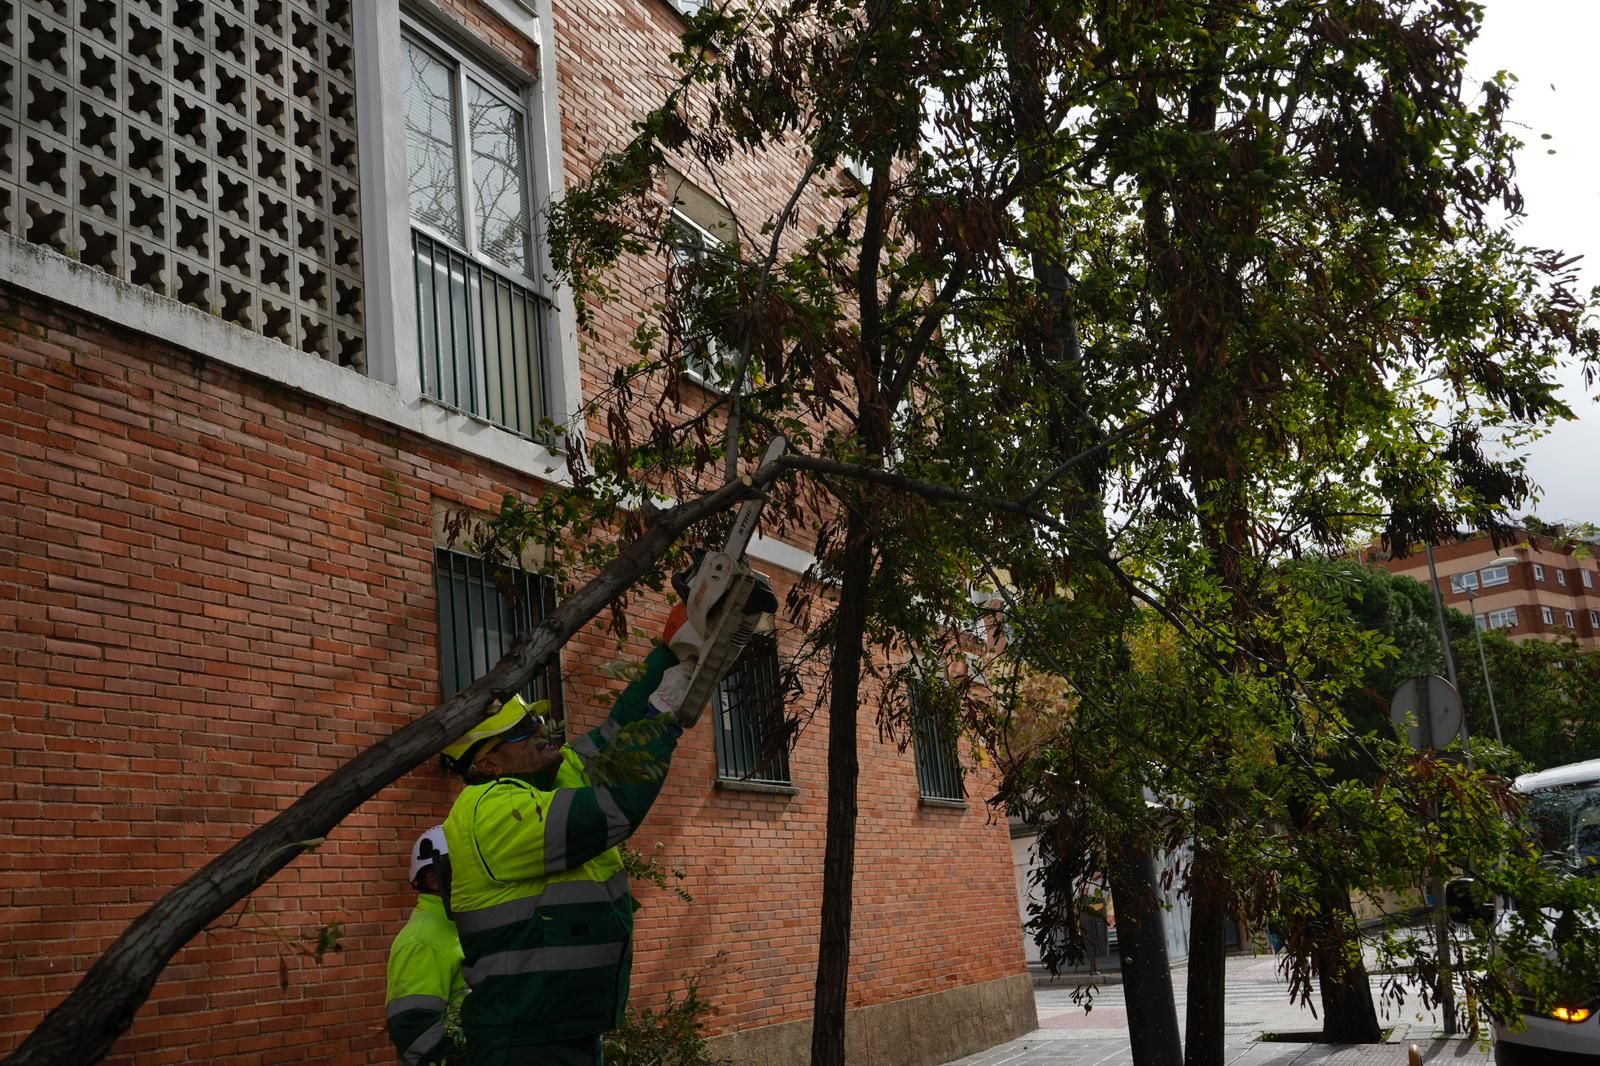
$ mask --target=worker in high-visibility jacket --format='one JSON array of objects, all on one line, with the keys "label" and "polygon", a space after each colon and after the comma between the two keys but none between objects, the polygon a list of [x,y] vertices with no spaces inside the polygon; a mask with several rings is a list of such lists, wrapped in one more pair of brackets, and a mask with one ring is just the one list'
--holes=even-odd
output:
[{"label": "worker in high-visibility jacket", "polygon": [[436,1066],[461,1061],[459,1049],[446,1032],[446,1017],[450,1007],[461,1002],[468,991],[462,972],[463,955],[456,928],[447,915],[442,899],[443,879],[447,872],[442,861],[448,849],[443,826],[434,826],[419,837],[411,850],[410,881],[419,894],[417,904],[407,923],[393,943],[388,961],[386,1014],[388,1032],[405,1066]]},{"label": "worker in high-visibility jacket", "polygon": [[[601,1060],[601,1036],[621,1022],[629,989],[634,905],[618,846],[637,829],[658,796],[684,723],[692,724],[700,708],[677,714],[699,656],[687,653],[683,661],[661,645],[647,655],[642,675],[619,694],[606,721],[571,744],[556,747],[550,737],[544,700],[529,706],[516,696],[443,753],[446,764],[469,782],[445,821],[451,874],[447,902],[461,938],[470,993],[463,1009],[463,1029],[473,1065],[596,1066]],[[630,745],[660,769],[652,779],[595,787],[585,767],[630,724],[659,718],[661,725]],[[766,590],[743,610],[769,618],[777,603]],[[670,640],[683,612],[676,611],[666,636]]]}]

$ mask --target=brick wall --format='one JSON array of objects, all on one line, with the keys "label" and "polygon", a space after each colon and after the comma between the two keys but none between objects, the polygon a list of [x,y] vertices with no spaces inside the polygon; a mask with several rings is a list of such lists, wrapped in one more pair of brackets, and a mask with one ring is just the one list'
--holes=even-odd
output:
[{"label": "brick wall", "polygon": [[[27,300],[8,288],[0,296],[0,834],[10,861],[0,873],[0,917],[9,941],[0,963],[0,1053],[11,1049],[96,955],[148,904],[358,750],[438,702],[431,521],[435,506],[491,506],[505,489],[534,492],[536,484],[194,356],[111,332],[91,318]],[[413,835],[444,816],[453,789],[434,769],[418,770],[384,792],[177,957],[115,1054],[120,1062],[383,1062],[389,1054],[382,1030],[383,968],[388,943],[410,908],[403,857]],[[827,725],[813,721],[792,757],[795,797],[718,791],[709,731],[694,732],[681,747],[670,785],[637,842],[686,870],[692,904],[643,887],[635,1002],[649,1002],[701,969],[720,1031],[803,1017],[810,1007],[820,889]],[[1022,968],[1007,832],[977,802],[966,812],[919,807],[913,757],[864,738],[851,1005],[868,1005],[1013,974]],[[593,724],[616,684],[596,670],[619,656],[611,637],[594,629],[564,655],[568,704],[576,726]],[[346,921],[345,949],[321,965],[284,951],[274,936],[302,939],[333,917]],[[634,616],[647,631],[660,623],[659,603]]]},{"label": "brick wall", "polygon": [[[434,513],[447,506],[493,507],[503,491],[537,492],[535,481],[184,352],[119,333],[98,320],[0,288],[0,789],[0,838],[12,860],[0,867],[0,1056],[11,1050],[126,924],[159,896],[365,746],[439,701],[433,557]],[[114,1056],[114,1062],[390,1062],[381,1006],[387,946],[412,906],[403,863],[411,839],[446,813],[454,785],[428,767],[390,787],[176,957]],[[710,730],[703,726],[681,744],[669,786],[634,843],[684,870],[693,902],[641,885],[634,1003],[654,1003],[699,972],[720,1033],[808,1017],[812,1003],[825,809],[827,722],[818,715],[790,757],[795,796],[718,789]],[[1017,975],[1024,970],[1007,827],[989,819],[979,781],[966,811],[919,806],[914,756],[877,742],[865,706],[850,1006],[870,1006]],[[566,180],[579,180],[653,102],[680,19],[663,0],[574,0],[556,9]],[[628,260],[580,353],[584,396],[597,394],[662,285],[663,263]],[[568,711],[577,729],[598,721],[618,684],[601,671],[625,652],[595,625],[563,652]],[[722,177],[745,221],[757,225],[787,198],[793,160],[739,161]],[[535,70],[528,44],[473,0],[441,4],[520,67]],[[284,949],[335,918],[345,921],[344,949],[320,965]],[[632,617],[645,632],[658,628],[665,608],[651,602]],[[773,571],[782,596],[792,576]]]}]

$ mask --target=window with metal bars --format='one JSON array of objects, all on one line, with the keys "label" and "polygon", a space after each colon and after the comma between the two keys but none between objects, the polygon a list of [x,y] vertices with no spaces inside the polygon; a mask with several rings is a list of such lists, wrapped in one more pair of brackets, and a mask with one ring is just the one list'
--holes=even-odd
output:
[{"label": "window with metal bars", "polygon": [[937,713],[937,705],[913,690],[910,695],[912,732],[916,758],[920,796],[924,799],[954,801],[964,800],[965,793],[955,740]]},{"label": "window with metal bars", "polygon": [[417,27],[408,27],[404,37],[407,165],[420,367],[425,394],[523,436],[535,436],[548,410],[544,368],[548,300],[537,290],[526,108],[519,94]]},{"label": "window with metal bars", "polygon": [[777,641],[773,635],[755,637],[741,655],[734,669],[721,681],[714,695],[715,740],[719,778],[773,784],[791,784],[787,742],[783,735],[784,697],[780,680]]},{"label": "window with metal bars", "polygon": [[[441,672],[444,699],[450,698],[492,669],[520,636],[555,609],[554,581],[519,569],[510,575],[515,602],[502,591],[486,564],[479,558],[441,548],[436,549],[436,585],[438,602]],[[559,663],[552,663],[520,691],[529,702],[549,698],[554,716],[561,717]]]}]

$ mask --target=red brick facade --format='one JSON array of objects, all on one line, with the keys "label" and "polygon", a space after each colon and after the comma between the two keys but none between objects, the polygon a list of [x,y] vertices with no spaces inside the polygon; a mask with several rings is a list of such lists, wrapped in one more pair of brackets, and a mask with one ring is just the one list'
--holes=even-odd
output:
[{"label": "red brick facade", "polygon": [[[361,749],[441,701],[432,549],[439,510],[494,506],[503,492],[537,493],[539,481],[413,433],[0,284],[0,843],[9,859],[0,869],[0,1056],[13,1049],[105,946],[153,901]],[[404,853],[417,832],[443,819],[455,787],[439,771],[423,767],[389,788],[175,957],[112,1062],[391,1062],[382,1024],[387,944],[410,911]],[[643,885],[633,1001],[650,1004],[697,972],[721,1033],[809,1017],[818,934],[828,724],[821,715],[805,729],[791,758],[794,796],[719,789],[709,729],[703,725],[682,743],[667,789],[635,844],[686,870],[692,904]],[[863,735],[850,1007],[872,1006],[1017,976],[1024,968],[1007,825],[989,816],[979,781],[965,810],[920,805],[914,759]],[[566,171],[575,178],[619,138],[659,84],[650,65],[664,60],[678,16],[660,0],[580,0],[557,9]],[[595,624],[563,652],[568,715],[579,729],[598,721],[615,687],[601,667],[646,647],[622,650]],[[655,293],[660,271],[639,264],[618,279],[620,299],[600,315],[601,340],[584,344],[584,394],[599,386]],[[320,964],[287,950],[334,918],[346,923],[342,949]],[[491,15],[454,3],[529,67],[524,42]],[[659,626],[664,607],[653,602],[631,617],[646,632]],[[751,170],[738,177],[770,197],[779,184]],[[781,597],[794,577],[774,569]]]},{"label": "red brick facade", "polygon": [[[1571,635],[1584,647],[1600,647],[1600,565],[1593,549],[1579,551],[1580,546],[1541,535],[1528,535],[1496,551],[1487,535],[1436,547],[1435,565],[1445,604],[1459,611],[1487,616],[1494,612],[1515,611],[1516,623],[1508,626],[1509,614],[1497,618],[1494,627],[1513,638],[1555,639]],[[1373,552],[1373,563],[1428,584],[1429,578],[1425,556],[1418,552],[1401,559],[1390,559]],[[1466,587],[1473,579],[1476,574],[1475,596],[1469,597]],[[1503,560],[1504,580],[1500,580],[1495,560]]]}]

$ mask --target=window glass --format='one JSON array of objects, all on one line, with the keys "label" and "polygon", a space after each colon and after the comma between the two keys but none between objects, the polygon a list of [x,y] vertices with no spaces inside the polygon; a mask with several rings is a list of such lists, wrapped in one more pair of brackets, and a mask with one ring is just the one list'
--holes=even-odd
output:
[{"label": "window glass", "polygon": [[1534,579],[1541,582],[1545,580],[1544,568],[1539,564],[1534,564],[1533,569]]},{"label": "window glass", "polygon": [[526,274],[529,236],[527,170],[524,157],[522,113],[468,77],[468,122],[472,161],[472,190],[479,247],[483,254],[512,269]]},{"label": "window glass", "polygon": [[[722,244],[715,235],[686,217],[675,212],[670,223],[670,234],[673,246],[673,285],[679,287],[680,310],[684,317],[685,369],[698,380],[713,389],[724,390],[731,387],[737,359],[716,337],[705,321],[715,302],[708,278],[700,269],[703,260]],[[696,313],[700,320],[694,323],[691,333],[689,316]]]},{"label": "window glass", "polygon": [[1574,628],[1574,616],[1572,610],[1566,610],[1564,613],[1565,624],[1568,629]]},{"label": "window glass", "polygon": [[1566,582],[1565,574],[1564,570],[1558,569],[1556,571],[1556,576],[1558,585],[1565,586]]},{"label": "window glass", "polygon": [[1512,628],[1518,624],[1517,612],[1515,608],[1508,608],[1490,612],[1487,616],[1488,628]]},{"label": "window glass", "polygon": [[1554,615],[1552,609],[1547,606],[1541,608],[1541,615],[1542,621],[1546,624],[1554,624]]},{"label": "window glass", "polygon": [[460,243],[463,239],[457,145],[455,81],[453,68],[417,42],[408,38],[403,41],[406,67],[404,101],[410,209],[412,217]]},{"label": "window glass", "polygon": [[1450,578],[1452,590],[1459,593],[1469,589],[1476,589],[1478,585],[1478,575],[1474,570],[1462,574],[1454,575]]},{"label": "window glass", "polygon": [[1582,582],[1585,588],[1593,588],[1594,586],[1592,573],[1587,570],[1580,571]]},{"label": "window glass", "polygon": [[1509,582],[1509,572],[1507,566],[1493,566],[1485,568],[1481,571],[1482,579],[1482,586],[1487,587],[1502,584]]}]

